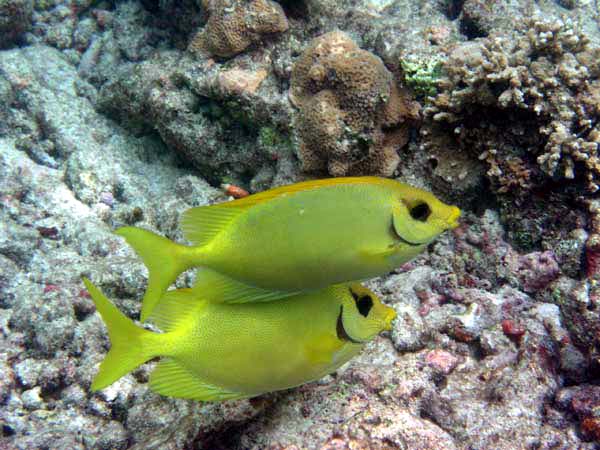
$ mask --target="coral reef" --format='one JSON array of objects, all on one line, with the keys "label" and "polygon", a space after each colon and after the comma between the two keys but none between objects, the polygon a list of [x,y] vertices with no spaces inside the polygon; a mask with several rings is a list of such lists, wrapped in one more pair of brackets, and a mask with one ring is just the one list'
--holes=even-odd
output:
[{"label": "coral reef", "polygon": [[203,5],[209,12],[209,18],[204,28],[193,37],[188,48],[193,52],[204,50],[213,55],[226,58],[239,54],[252,44],[258,42],[265,35],[284,32],[288,29],[288,21],[280,5],[272,0],[204,0]]},{"label": "coral reef", "polygon": [[447,126],[451,141],[462,150],[474,152],[487,166],[487,175],[498,193],[527,191],[542,184],[561,179],[584,181],[590,192],[596,192],[600,167],[597,154],[600,143],[598,90],[600,75],[600,49],[589,46],[587,38],[562,21],[528,21],[512,36],[498,36],[458,46],[450,52],[444,66],[446,77],[440,84],[443,90],[424,112],[436,122]]},{"label": "coral reef", "polygon": [[[0,61],[0,448],[288,449],[397,448],[428,450],[482,448],[513,450],[520,448],[593,450],[600,441],[598,378],[600,374],[600,204],[590,189],[598,180],[592,157],[598,120],[597,2],[556,0],[529,2],[370,0],[283,0],[278,2],[288,18],[288,30],[227,60],[187,52],[188,40],[222,1],[131,0],[120,2],[80,0],[0,1]],[[332,375],[293,390],[246,401],[214,405],[162,398],[146,389],[151,362],[102,392],[90,394],[89,384],[109,346],[104,327],[79,279],[91,276],[129,317],[137,318],[147,272],[129,248],[110,232],[117,226],[134,223],[180,240],[177,219],[184,210],[303,178],[294,153],[303,106],[324,98],[323,107],[349,121],[343,138],[366,137],[350,151],[367,151],[380,136],[395,130],[405,139],[411,116],[389,114],[400,80],[429,107],[420,133],[413,133],[396,170],[404,180],[466,205],[463,226],[440,239],[415,260],[368,284],[399,312],[393,331],[372,343],[364,354]],[[353,79],[342,59],[316,55],[313,39],[335,29],[348,33],[338,48],[364,67],[364,78]],[[303,61],[307,50],[314,54],[303,70],[324,81],[321,88],[311,81],[297,91],[294,63]],[[521,16],[540,17],[529,27],[519,25]],[[187,273],[176,282],[180,288],[194,281]],[[316,155],[325,171],[331,154]],[[325,129],[322,143],[338,149]],[[361,89],[341,91],[359,80]],[[352,124],[367,124],[367,130],[351,129]],[[289,103],[297,94],[299,112]]]},{"label": "coral reef", "polygon": [[[422,147],[432,164],[435,184],[446,189],[461,188],[472,202],[478,203],[476,187],[481,185],[479,179],[485,176],[497,201],[512,242],[523,250],[555,249],[561,263],[571,259],[575,248],[568,248],[572,233],[587,226],[587,211],[582,199],[593,195],[598,188],[600,169],[598,154],[600,143],[598,86],[600,78],[600,47],[591,44],[587,35],[577,30],[571,21],[528,19],[516,25],[514,31],[449,47],[438,87],[440,91],[424,110],[425,120],[421,129]],[[577,260],[566,269],[571,276],[581,271]]]},{"label": "coral reef", "polygon": [[419,117],[419,107],[397,85],[391,74],[377,56],[358,47],[346,33],[335,31],[323,35],[313,40],[309,46],[294,64],[291,75],[290,100],[299,110],[296,121],[300,143],[299,154],[303,169],[308,172],[328,171],[333,176],[376,174],[389,176],[393,174],[400,160],[398,152],[408,141],[410,127]]},{"label": "coral reef", "polygon": [[0,49],[9,47],[17,42],[22,36],[24,32],[31,28],[33,11],[33,0],[0,0]]}]

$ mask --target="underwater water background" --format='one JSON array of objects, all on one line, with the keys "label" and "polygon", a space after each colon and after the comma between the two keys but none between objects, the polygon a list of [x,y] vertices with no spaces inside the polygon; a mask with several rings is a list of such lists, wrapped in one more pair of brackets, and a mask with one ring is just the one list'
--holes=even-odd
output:
[{"label": "underwater water background", "polygon": [[[600,198],[600,12],[596,0],[280,0],[143,0],[121,1],[67,0],[0,0],[0,449],[432,449],[596,449],[600,444]],[[127,316],[138,320],[148,274],[140,259],[113,230],[134,224],[183,243],[178,219],[185,210],[308,179],[377,174],[417,186],[462,209],[461,226],[440,236],[422,254],[390,273],[365,284],[398,313],[392,329],[368,344],[365,351],[331,375],[295,389],[232,402],[206,403],[162,397],[148,389],[148,377],[155,363],[147,363],[100,392],[91,393],[90,384],[109,347],[107,332],[80,278],[90,277]],[[194,273],[179,277],[177,287],[190,286]]]}]

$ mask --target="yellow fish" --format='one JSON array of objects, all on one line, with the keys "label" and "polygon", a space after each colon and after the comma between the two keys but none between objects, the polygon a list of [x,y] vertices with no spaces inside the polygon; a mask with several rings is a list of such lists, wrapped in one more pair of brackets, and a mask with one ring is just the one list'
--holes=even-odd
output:
[{"label": "yellow fish", "polygon": [[162,358],[150,376],[149,384],[151,389],[163,395],[207,401],[247,398],[267,392],[285,389],[318,379],[335,370],[361,351],[364,343],[372,339],[383,330],[390,330],[392,320],[397,316],[393,309],[382,304],[375,294],[359,284],[342,284],[276,301],[238,304],[217,303],[199,298],[191,289],[171,290],[161,300],[150,317],[165,333],[157,333],[140,328],[124,315],[88,280],[83,280],[108,329],[112,346],[90,388],[95,391],[106,387],[141,364],[155,357]]},{"label": "yellow fish", "polygon": [[237,280],[238,285],[222,294],[222,301],[250,302],[271,300],[344,282],[366,279],[384,274],[414,257],[442,232],[457,226],[460,210],[439,201],[433,194],[390,179],[371,177],[354,177],[309,181],[281,187],[222,204],[193,208],[184,213],[181,223],[186,238],[195,243],[193,247],[180,245],[146,230],[133,227],[121,228],[115,232],[124,237],[142,258],[149,270],[148,287],[143,301],[141,319],[146,319],[162,295],[181,272],[193,267],[205,266],[218,272],[227,278]]}]

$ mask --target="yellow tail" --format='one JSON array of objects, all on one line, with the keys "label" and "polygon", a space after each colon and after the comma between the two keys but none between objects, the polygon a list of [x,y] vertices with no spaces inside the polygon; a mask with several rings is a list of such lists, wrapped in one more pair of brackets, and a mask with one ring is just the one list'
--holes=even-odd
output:
[{"label": "yellow tail", "polygon": [[130,319],[125,316],[103,295],[101,291],[84,277],[83,281],[106,325],[111,343],[111,348],[101,365],[98,373],[92,383],[91,390],[96,391],[103,389],[140,365],[158,355],[155,350],[160,347],[153,343],[161,337],[159,335],[143,329],[135,325]]},{"label": "yellow tail", "polygon": [[162,296],[181,273],[193,266],[188,256],[192,248],[177,244],[166,238],[146,230],[134,227],[122,227],[114,232],[123,237],[142,259],[149,272],[147,289],[143,299],[140,320],[145,322]]}]

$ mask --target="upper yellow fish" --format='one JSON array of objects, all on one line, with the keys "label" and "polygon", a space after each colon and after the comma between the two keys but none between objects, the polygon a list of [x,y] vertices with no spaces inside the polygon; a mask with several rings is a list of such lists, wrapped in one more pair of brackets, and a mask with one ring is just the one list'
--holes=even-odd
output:
[{"label": "upper yellow fish", "polygon": [[238,281],[238,285],[223,294],[222,301],[248,302],[270,300],[339,283],[382,275],[414,257],[442,232],[457,226],[460,210],[439,201],[433,194],[390,179],[371,177],[354,177],[309,181],[281,187],[222,204],[193,208],[184,213],[181,223],[186,238],[196,244],[190,247],[178,244],[148,231],[133,227],[125,227],[117,230],[143,259],[149,270],[148,287],[143,301],[141,319],[146,319],[162,295],[179,274],[192,267],[205,266]]},{"label": "upper yellow fish", "polygon": [[[390,330],[396,311],[382,304],[373,293],[359,284],[343,284],[271,302],[239,304],[235,305],[208,301],[190,289],[170,290],[158,304],[151,318],[165,333],[156,333],[138,327],[126,317],[88,280],[83,280],[106,324],[111,342],[111,348],[91,386],[92,390],[99,390],[109,385],[139,365],[155,357],[162,357],[155,370],[151,373],[149,382],[151,389],[163,395],[209,401],[252,397],[267,392],[289,388],[317,379],[332,372],[357,354],[365,343],[383,330]],[[205,290],[207,298],[215,294]]]}]

